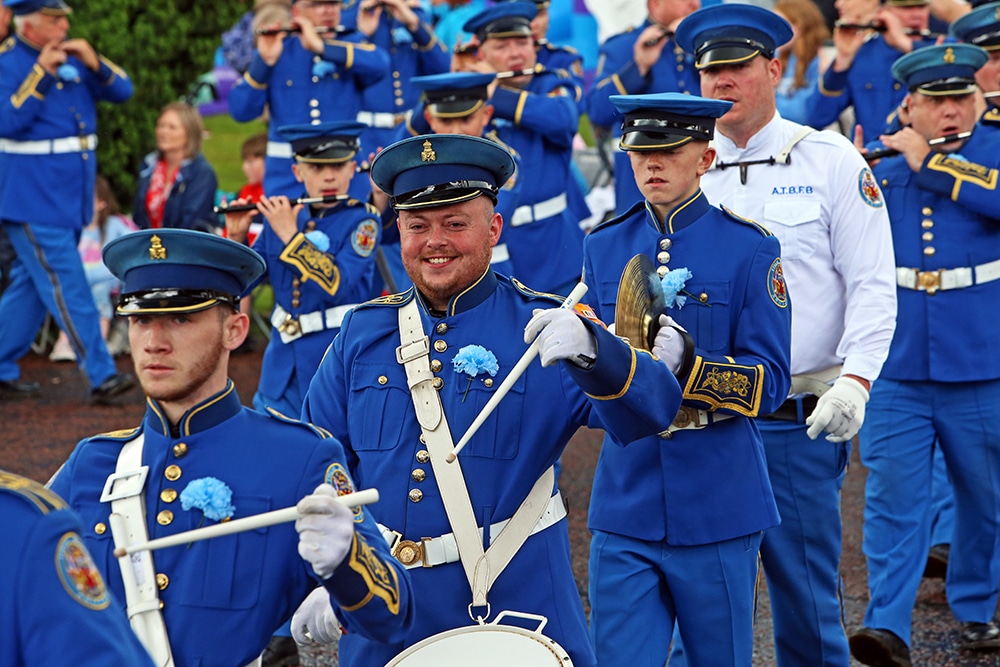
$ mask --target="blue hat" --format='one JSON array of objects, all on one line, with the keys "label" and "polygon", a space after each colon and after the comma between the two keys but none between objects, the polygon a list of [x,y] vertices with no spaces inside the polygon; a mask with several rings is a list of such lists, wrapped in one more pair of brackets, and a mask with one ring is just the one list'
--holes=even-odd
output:
[{"label": "blue hat", "polygon": [[426,102],[425,107],[435,118],[455,118],[468,116],[484,106],[489,98],[488,86],[495,78],[495,73],[455,72],[434,75],[414,77],[411,82],[423,91]]},{"label": "blue hat", "polygon": [[621,149],[628,151],[651,151],[672,149],[695,140],[708,141],[714,137],[715,120],[725,114],[734,104],[729,101],[715,100],[678,93],[660,93],[637,95],[612,95],[608,99],[625,117],[622,127],[622,135],[619,145]]},{"label": "blue hat", "polygon": [[933,96],[970,94],[976,90],[975,72],[985,64],[989,57],[986,51],[979,47],[966,44],[945,44],[919,48],[900,57],[892,64],[891,71],[894,78],[906,85],[910,92],[917,92]]},{"label": "blue hat", "polygon": [[291,144],[293,153],[300,162],[329,164],[342,163],[352,159],[360,149],[359,136],[368,127],[366,124],[354,121],[336,121],[314,124],[285,125],[277,129],[278,134]]},{"label": "blue hat", "polygon": [[983,4],[956,20],[949,27],[949,35],[960,41],[992,51],[1000,49],[1000,2],[992,2],[988,4]]},{"label": "blue hat", "polygon": [[498,4],[481,11],[466,22],[463,26],[463,31],[475,34],[481,43],[490,38],[499,39],[505,38],[531,36],[530,22],[537,14],[537,6],[532,2],[517,1]]},{"label": "blue hat", "polygon": [[20,16],[38,12],[59,16],[65,16],[72,12],[71,8],[61,0],[3,0],[3,5],[9,8],[15,16]]},{"label": "blue hat", "polygon": [[761,54],[769,59],[774,58],[777,47],[789,41],[793,34],[791,26],[785,19],[771,11],[753,5],[733,4],[719,4],[698,10],[689,15],[678,25],[674,38],[677,44],[687,53],[694,55],[696,69],[703,69],[707,67],[745,62]]},{"label": "blue hat", "polygon": [[498,143],[477,137],[451,134],[436,134],[411,137],[391,145],[378,153],[371,165],[371,178],[380,189],[389,194],[394,208],[399,210],[448,205],[471,200],[485,193],[496,203],[498,191],[514,173],[515,163],[510,153]]},{"label": "blue hat", "polygon": [[194,312],[210,308],[220,303],[227,303],[238,309],[239,299],[265,271],[265,261],[254,251],[239,243],[205,232],[176,228],[134,231],[111,241],[103,248],[103,260],[112,273],[123,282],[117,313],[123,315]]}]

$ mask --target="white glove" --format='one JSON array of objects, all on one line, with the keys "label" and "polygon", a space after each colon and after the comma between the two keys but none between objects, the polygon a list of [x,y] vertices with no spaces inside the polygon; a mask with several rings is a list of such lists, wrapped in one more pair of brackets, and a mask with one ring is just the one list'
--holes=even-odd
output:
[{"label": "white glove", "polygon": [[565,359],[582,368],[590,368],[597,356],[596,341],[590,333],[580,317],[571,310],[558,308],[534,310],[534,315],[524,330],[524,341],[530,343],[537,338],[542,366],[550,366],[560,359]]},{"label": "white glove", "polygon": [[858,432],[863,422],[865,414],[865,406],[869,397],[868,391],[857,381],[847,377],[839,377],[830,389],[819,398],[815,409],[805,422],[808,427],[807,434],[809,438],[814,439],[824,430],[828,432],[826,439],[831,442],[841,442],[852,439]]},{"label": "white glove", "polygon": [[294,639],[299,645],[324,644],[330,644],[338,641],[341,634],[340,624],[331,605],[329,594],[324,587],[320,586],[311,592],[294,613],[291,622],[291,632]]},{"label": "white glove", "polygon": [[684,359],[685,346],[683,337],[676,327],[681,328],[671,317],[661,314],[658,320],[660,328],[655,337],[652,352],[654,356],[666,363],[672,372],[676,373]]},{"label": "white glove", "polygon": [[299,534],[298,552],[303,559],[310,563],[316,574],[323,579],[327,579],[342,562],[350,550],[354,535],[354,517],[351,509],[335,501],[338,492],[330,485],[321,483],[312,494],[301,499],[295,508],[304,515],[295,522],[295,527]]}]

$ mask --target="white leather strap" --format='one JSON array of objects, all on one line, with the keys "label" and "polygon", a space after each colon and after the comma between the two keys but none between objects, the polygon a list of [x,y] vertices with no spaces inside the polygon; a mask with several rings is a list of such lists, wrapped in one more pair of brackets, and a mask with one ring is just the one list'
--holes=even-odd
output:
[{"label": "white leather strap", "polygon": [[533,205],[523,205],[514,210],[512,214],[510,224],[515,227],[541,220],[547,219],[563,212],[567,207],[567,198],[565,192],[549,199]]},{"label": "white leather strap", "polygon": [[0,139],[0,153],[34,155],[62,154],[67,153],[91,151],[97,149],[98,139],[96,134],[81,136],[75,136],[44,140],[17,141],[10,139]]},{"label": "white leather strap", "polygon": [[283,343],[289,343],[308,334],[340,327],[344,318],[357,304],[347,304],[303,314],[293,318],[280,304],[275,304],[271,316],[271,324],[278,332]]},{"label": "white leather strap", "polygon": [[1000,279],[1000,259],[970,267],[959,267],[951,269],[942,269],[934,271],[923,271],[917,268],[903,267],[897,267],[896,271],[897,279],[897,285],[903,288],[927,292],[931,294],[937,291],[944,291],[969,287],[975,284],[983,284]]},{"label": "white leather strap", "polygon": [[776,162],[780,164],[790,164],[790,155],[794,147],[803,139],[807,136],[815,132],[814,128],[804,125],[803,124],[790,140],[783,148],[776,158]]},{"label": "white leather strap", "polygon": [[405,119],[405,114],[398,114],[386,112],[358,111],[356,118],[357,122],[363,123],[372,127],[385,129],[394,128]]},{"label": "white leather strap", "polygon": [[290,159],[293,158],[293,151],[290,143],[286,142],[268,141],[266,148],[266,157]]}]

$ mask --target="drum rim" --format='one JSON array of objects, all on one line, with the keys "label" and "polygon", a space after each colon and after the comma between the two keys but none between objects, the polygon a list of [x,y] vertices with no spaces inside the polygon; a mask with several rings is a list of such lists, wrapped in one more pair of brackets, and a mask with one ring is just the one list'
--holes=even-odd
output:
[{"label": "drum rim", "polygon": [[489,623],[489,624],[466,626],[452,629],[432,635],[409,647],[394,657],[384,667],[394,667],[401,661],[427,646],[455,636],[487,632],[515,634],[530,639],[551,652],[559,665],[572,666],[571,659],[567,651],[552,638],[538,632],[515,626]]}]

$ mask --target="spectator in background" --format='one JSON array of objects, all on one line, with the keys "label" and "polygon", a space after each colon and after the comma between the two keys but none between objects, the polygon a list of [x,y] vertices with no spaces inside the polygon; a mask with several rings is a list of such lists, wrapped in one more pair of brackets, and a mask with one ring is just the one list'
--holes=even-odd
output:
[{"label": "spectator in background", "polygon": [[248,198],[253,202],[257,202],[263,195],[263,179],[265,171],[265,163],[267,139],[267,133],[258,133],[246,139],[241,146],[242,170],[247,181],[236,196],[241,199]]},{"label": "spectator in background", "polygon": [[174,102],[163,107],[156,125],[156,150],[147,155],[140,170],[133,210],[134,222],[141,228],[179,227],[215,233],[220,226],[218,216],[213,212],[217,183],[216,173],[201,152],[204,127],[200,115],[194,107],[184,102]]},{"label": "spectator in background", "polygon": [[451,49],[468,40],[470,33],[463,30],[463,26],[467,21],[487,7],[485,0],[432,0],[432,4],[436,5],[437,9],[431,11],[438,17],[435,26],[435,33],[447,49]]},{"label": "spectator in background", "polygon": [[813,0],[777,0],[773,10],[788,21],[793,31],[793,39],[778,49],[778,59],[782,65],[782,78],[777,89],[776,101],[778,111],[783,118],[805,125],[809,124],[806,108],[806,99],[817,84],[820,74],[828,65],[821,52],[822,44],[831,37],[819,8]]},{"label": "spectator in background", "polygon": [[[121,215],[118,202],[107,180],[98,174],[95,181],[94,212],[91,221],[82,231],[78,246],[86,278],[100,317],[100,325],[102,336],[109,345],[109,351],[114,355],[124,352],[127,347],[123,348],[125,340],[112,346],[109,335],[112,316],[112,295],[120,288],[120,283],[102,261],[102,249],[107,243],[136,229],[134,223],[126,216]],[[49,359],[54,362],[63,361],[76,361],[76,356],[65,333],[61,331]]]}]

